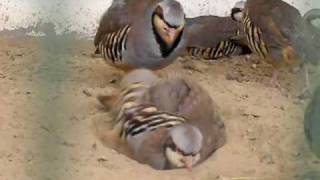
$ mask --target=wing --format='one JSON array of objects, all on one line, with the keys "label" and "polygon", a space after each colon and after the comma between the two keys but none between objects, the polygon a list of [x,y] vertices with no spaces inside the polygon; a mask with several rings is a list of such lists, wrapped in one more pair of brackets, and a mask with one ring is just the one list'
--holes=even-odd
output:
[{"label": "wing", "polygon": [[199,128],[205,138],[204,143],[204,147],[201,151],[201,157],[200,161],[204,160],[225,143],[226,138],[225,133],[225,129],[224,124],[221,119],[216,106],[208,93],[193,81],[186,80],[182,78],[175,78],[177,79],[166,80],[155,85],[151,87],[148,94],[146,98],[148,101],[156,106],[160,109],[168,112],[178,114],[186,118],[187,122]]},{"label": "wing", "polygon": [[199,85],[193,81],[185,79],[186,86],[190,89],[189,95],[185,97],[179,106],[179,114],[183,116],[188,120],[187,122],[199,128],[202,133],[205,140],[203,147],[201,151],[201,157],[200,161],[207,159],[213,153],[218,149],[225,144],[226,140],[225,127],[220,115],[218,108],[209,94]]},{"label": "wing", "polygon": [[187,46],[205,47],[215,47],[219,42],[229,40],[231,37],[236,35],[239,28],[237,23],[232,20],[232,19],[228,17],[206,16],[200,16],[202,17],[192,18],[187,18],[186,23],[187,21],[187,29],[186,27],[187,35]]},{"label": "wing", "polygon": [[127,1],[119,0],[114,0],[111,5],[108,9],[103,15],[100,21],[100,23],[94,40],[94,44],[96,47],[103,38],[105,34],[111,33],[117,31],[130,23],[129,14],[129,5]]},{"label": "wing", "polygon": [[99,48],[97,47],[101,41],[102,41],[106,34],[117,33],[123,33],[122,29],[127,29],[131,26],[139,19],[144,18],[142,14],[145,14],[149,7],[150,7],[161,0],[143,0],[145,1],[137,0],[114,0],[111,5],[108,9],[103,15],[100,22],[94,41],[94,44],[97,48],[96,53],[99,54]]},{"label": "wing", "polygon": [[177,78],[178,79],[166,80],[162,80],[154,85],[150,87],[148,93],[146,93],[144,98],[149,102],[153,104],[159,108],[160,110],[173,113],[177,113],[179,109],[179,106],[181,102],[187,96],[188,96],[190,90],[186,85],[183,79]]},{"label": "wing", "polygon": [[139,162],[145,164],[147,164],[158,170],[162,170],[166,168],[167,161],[165,157],[163,152],[164,140],[168,135],[168,130],[165,128],[161,128],[157,130],[150,132],[149,133],[144,136],[146,136],[143,140],[143,141],[139,146],[135,148],[137,150],[135,150],[133,158]]},{"label": "wing", "polygon": [[300,24],[301,16],[298,10],[286,3],[280,0],[248,0],[246,7],[249,12],[249,16],[252,22],[261,29],[262,33],[262,38],[269,47],[277,47],[282,44],[292,41],[292,35],[298,33],[300,29],[299,28]]},{"label": "wing", "polygon": [[291,40],[292,39],[297,35],[299,35],[303,33],[303,20],[301,15],[297,9],[285,3],[281,3],[280,5],[272,9],[271,14],[272,18],[277,26],[278,25],[279,25],[279,29],[283,34],[283,35]]}]

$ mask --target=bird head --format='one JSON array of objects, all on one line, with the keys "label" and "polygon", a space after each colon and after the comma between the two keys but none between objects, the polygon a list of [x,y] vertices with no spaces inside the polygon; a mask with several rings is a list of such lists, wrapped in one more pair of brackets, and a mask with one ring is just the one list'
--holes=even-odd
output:
[{"label": "bird head", "polygon": [[231,11],[231,15],[232,19],[238,22],[241,22],[242,21],[243,11],[245,7],[246,1],[238,1],[238,3],[237,1]]},{"label": "bird head", "polygon": [[172,167],[177,168],[186,168],[190,171],[191,171],[193,166],[199,161],[200,157],[200,151],[202,147],[203,136],[202,135],[198,128],[195,127],[190,125],[184,124],[180,125],[172,128],[169,133],[169,137],[166,143],[165,148],[165,155],[169,162]]},{"label": "bird head", "polygon": [[136,69],[131,71],[125,75],[121,81],[120,86],[124,88],[129,86],[132,84],[137,83],[141,83],[145,85],[146,86],[150,86],[159,80],[159,77],[152,71],[147,69],[141,68],[140,69]]},{"label": "bird head", "polygon": [[175,42],[183,30],[185,25],[185,15],[182,7],[180,3],[174,0],[163,0],[157,4],[153,12],[152,23],[153,21],[153,26],[161,38],[166,44],[168,46],[172,46]]}]

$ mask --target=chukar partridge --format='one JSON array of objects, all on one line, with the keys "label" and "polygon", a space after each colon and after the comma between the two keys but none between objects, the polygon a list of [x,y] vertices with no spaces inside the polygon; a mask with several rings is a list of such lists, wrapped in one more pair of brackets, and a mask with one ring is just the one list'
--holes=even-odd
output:
[{"label": "chukar partridge", "polygon": [[[232,11],[232,18],[241,23],[249,46],[251,50],[263,59],[270,63],[277,68],[290,65],[298,65],[303,62],[300,60],[311,61],[319,61],[320,53],[315,47],[309,31],[306,27],[308,26],[298,10],[289,4],[281,0],[249,0],[245,1],[238,1]],[[273,80],[276,80],[277,76],[277,69],[275,71]]]},{"label": "chukar partridge", "polygon": [[168,112],[174,113],[181,116],[185,117],[187,123],[196,127],[199,129],[203,136],[203,147],[200,152],[200,162],[205,160],[217,150],[225,144],[226,140],[225,127],[221,117],[218,111],[218,107],[214,102],[209,94],[198,84],[194,81],[185,78],[179,77],[181,78],[170,78],[162,80],[150,87],[147,93],[146,92],[143,101],[145,101],[156,106],[159,109]]},{"label": "chukar partridge", "polygon": [[[177,78],[159,79],[151,70],[140,69],[132,71],[122,79],[121,87],[127,89],[112,97],[118,97],[112,101],[110,97],[102,96],[99,98],[101,103],[108,107],[113,107],[115,114],[119,122],[122,121],[127,122],[122,124],[119,133],[122,134],[133,147],[135,154],[134,158],[143,163],[146,163],[158,169],[164,169],[183,166],[183,164],[177,165],[177,160],[182,158],[181,154],[188,155],[191,151],[182,145],[176,144],[179,148],[180,154],[173,154],[175,148],[168,149],[168,154],[162,153],[163,157],[159,155],[163,150],[166,143],[163,144],[163,138],[168,135],[173,127],[184,127],[181,129],[190,129],[190,133],[183,136],[179,136],[179,142],[184,143],[188,143],[193,152],[194,157],[192,161],[195,165],[205,160],[217,150],[224,145],[226,141],[225,126],[218,112],[217,107],[208,93],[199,85],[195,82],[184,78]],[[141,127],[144,125],[144,130],[138,131],[138,126],[133,124],[139,122]],[[131,138],[134,132],[141,134],[135,138]],[[130,126],[137,128],[137,130],[128,130]],[[156,128],[148,133],[149,128]],[[184,134],[180,131],[176,136]],[[152,124],[154,120],[154,127],[147,124]],[[198,147],[201,139],[201,148]],[[168,125],[169,128],[161,128]],[[151,156],[156,158],[152,160]],[[128,120],[120,120],[126,118]]]},{"label": "chukar partridge", "polygon": [[94,40],[94,44],[96,48],[95,54],[102,54],[105,61],[114,66],[126,70],[137,68],[160,69],[170,64],[178,55],[181,49],[183,42],[182,38],[185,24],[185,15],[182,7],[179,2],[172,0],[114,0],[111,6],[102,17]]},{"label": "chukar partridge", "polygon": [[184,117],[165,111],[160,110],[155,106],[143,101],[143,94],[147,92],[149,86],[158,80],[151,71],[143,70],[137,70],[131,72],[125,76],[121,84],[123,89],[119,93],[118,95],[113,95],[113,99],[108,96],[100,96],[99,99],[102,104],[109,108],[111,108],[114,114],[114,131],[118,132],[119,136],[125,141],[131,153],[131,157],[141,163],[150,165],[152,167],[159,170],[179,168],[186,168],[191,170],[193,166],[197,164],[200,159],[200,151],[202,148],[203,137],[200,131],[197,127],[190,125]]}]

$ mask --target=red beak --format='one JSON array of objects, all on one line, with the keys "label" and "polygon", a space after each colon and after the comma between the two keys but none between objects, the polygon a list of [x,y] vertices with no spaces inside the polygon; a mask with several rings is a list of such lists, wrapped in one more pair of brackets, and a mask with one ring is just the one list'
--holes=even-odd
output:
[{"label": "red beak", "polygon": [[186,169],[190,172],[192,172],[193,168],[193,158],[187,157],[186,156],[183,160],[183,162],[185,166]]},{"label": "red beak", "polygon": [[173,42],[175,40],[176,36],[176,29],[174,28],[167,28],[166,31],[166,33],[168,37],[169,42]]}]

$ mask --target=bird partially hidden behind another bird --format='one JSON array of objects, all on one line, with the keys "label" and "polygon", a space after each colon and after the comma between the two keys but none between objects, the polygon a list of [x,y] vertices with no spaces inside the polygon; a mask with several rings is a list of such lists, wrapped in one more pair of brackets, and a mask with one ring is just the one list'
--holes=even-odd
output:
[{"label": "bird partially hidden behind another bird", "polygon": [[210,60],[218,59],[218,58],[234,56],[239,55],[249,54],[252,52],[247,45],[243,43],[230,40],[239,35],[243,34],[241,29],[238,23],[233,20],[229,17],[207,16],[201,16],[194,18],[186,18],[185,38],[187,39],[185,44],[187,53],[186,54],[199,58]]},{"label": "bird partially hidden behind another bird", "polygon": [[203,136],[198,128],[188,123],[187,119],[179,115],[166,111],[160,110],[155,106],[144,101],[142,97],[148,91],[148,87],[157,82],[157,77],[151,71],[145,70],[135,70],[126,75],[121,83],[123,90],[110,96],[99,96],[98,99],[107,108],[112,110],[114,117],[114,123],[113,130],[117,132],[118,136],[125,141],[126,146],[129,150],[131,157],[141,163],[150,165],[153,168],[161,170],[179,168],[186,168],[191,170],[193,166],[197,164],[201,157],[200,151],[203,147]]},{"label": "bird partially hidden behind another bird", "polygon": [[137,68],[160,69],[170,64],[178,55],[181,50],[183,42],[182,38],[185,24],[185,15],[182,7],[179,2],[172,0],[114,0],[111,6],[102,17],[94,40],[94,44],[96,48],[95,54],[101,54],[103,57],[109,64],[124,70],[129,70]]},{"label": "bird partially hidden behind another bird", "polygon": [[280,85],[277,81],[277,71],[280,67],[301,65],[302,61],[300,60],[309,61],[319,61],[320,55],[319,50],[314,47],[314,42],[311,36],[310,29],[305,27],[311,26],[303,18],[298,10],[289,4],[281,0],[248,0],[246,1],[239,1],[232,10],[231,15],[233,19],[241,23],[246,37],[247,42],[251,50],[276,68],[274,72],[273,81],[275,85],[280,86]]},{"label": "bird partially hidden behind another bird", "polygon": [[307,107],[305,113],[304,125],[305,133],[307,139],[311,149],[318,158],[320,158],[320,85],[316,90],[310,103]]}]

